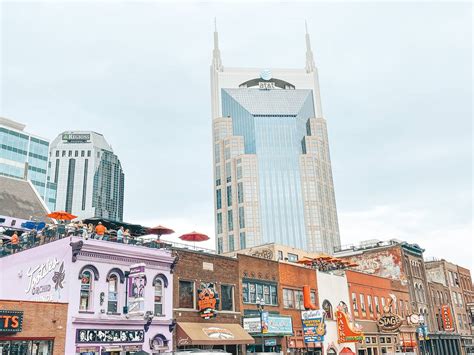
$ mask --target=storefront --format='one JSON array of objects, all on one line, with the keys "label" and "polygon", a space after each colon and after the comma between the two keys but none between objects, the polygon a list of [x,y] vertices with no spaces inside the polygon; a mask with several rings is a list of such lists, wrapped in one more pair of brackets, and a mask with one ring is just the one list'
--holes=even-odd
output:
[{"label": "storefront", "polygon": [[[254,315],[250,314],[243,318],[243,327],[253,338],[255,340],[255,344],[247,346],[247,352],[288,352],[292,347],[294,351],[297,345],[301,345],[290,339],[294,334],[293,333],[292,318],[289,316],[285,316],[277,314],[273,314],[266,312],[262,312],[262,315],[256,314]],[[262,329],[262,323],[263,325],[263,332]]]},{"label": "storefront", "polygon": [[183,350],[195,348],[211,349],[219,349],[230,353],[237,354],[239,351],[239,345],[254,344],[254,339],[238,324],[201,323],[183,322],[177,322],[176,343],[178,350]]},{"label": "storefront", "polygon": [[61,303],[35,302],[0,300],[0,354],[5,355],[36,355],[65,354],[65,345],[67,314],[67,304]]}]

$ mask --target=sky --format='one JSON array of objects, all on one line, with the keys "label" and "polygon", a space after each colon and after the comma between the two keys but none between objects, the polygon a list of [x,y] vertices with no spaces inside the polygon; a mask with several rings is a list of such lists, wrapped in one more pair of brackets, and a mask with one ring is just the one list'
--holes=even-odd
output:
[{"label": "sky", "polygon": [[149,225],[164,224],[177,232],[168,238],[176,240],[180,234],[194,230],[209,234],[212,240],[203,246],[212,247],[214,237],[209,66],[211,62],[212,34],[216,16],[223,65],[231,67],[284,68],[302,68],[305,64],[304,20],[307,22],[319,75],[324,116],[327,122],[342,244],[358,244],[361,240],[394,238],[418,244],[426,249],[425,257],[443,258],[473,269],[472,195],[472,5],[467,2],[399,2],[236,3],[76,2],[23,2],[3,1],[0,5],[0,115],[26,124],[28,132],[52,139],[64,130],[92,130],[103,133],[120,159],[125,173],[125,195],[124,220]]}]

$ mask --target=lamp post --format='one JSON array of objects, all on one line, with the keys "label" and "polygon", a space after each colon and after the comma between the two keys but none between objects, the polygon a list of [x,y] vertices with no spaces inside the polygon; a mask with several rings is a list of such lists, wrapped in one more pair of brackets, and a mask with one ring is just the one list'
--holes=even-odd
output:
[{"label": "lamp post", "polygon": [[266,352],[265,351],[264,345],[263,330],[264,332],[263,325],[263,319],[262,317],[265,305],[265,303],[264,299],[257,298],[256,300],[258,312],[259,312],[261,329],[260,335],[261,339],[261,345],[262,353]]}]

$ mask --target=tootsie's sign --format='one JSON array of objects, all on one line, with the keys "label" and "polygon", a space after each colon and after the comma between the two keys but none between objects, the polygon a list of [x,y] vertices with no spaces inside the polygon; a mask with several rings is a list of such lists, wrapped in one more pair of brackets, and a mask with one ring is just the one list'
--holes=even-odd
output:
[{"label": "tootsie's sign", "polygon": [[133,330],[111,329],[78,329],[76,332],[76,342],[79,343],[142,343],[144,340],[144,330]]},{"label": "tootsie's sign", "polygon": [[0,333],[17,333],[22,331],[23,315],[23,311],[0,310]]},{"label": "tootsie's sign", "polygon": [[379,328],[382,332],[390,332],[399,329],[402,324],[402,319],[399,315],[392,313],[383,313],[377,321],[377,324]]}]

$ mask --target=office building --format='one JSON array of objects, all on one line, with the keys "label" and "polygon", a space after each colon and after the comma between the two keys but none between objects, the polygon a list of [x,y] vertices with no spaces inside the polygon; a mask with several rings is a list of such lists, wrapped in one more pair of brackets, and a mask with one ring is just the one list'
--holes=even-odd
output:
[{"label": "office building", "polygon": [[211,90],[213,129],[215,223],[217,251],[221,253],[273,242],[311,251],[320,251],[332,254],[335,247],[340,245],[339,231],[326,125],[321,106],[317,69],[314,61],[308,33],[306,33],[306,67],[302,69],[227,68],[223,66],[218,45],[218,34],[215,30],[213,58],[211,66]]},{"label": "office building", "polygon": [[56,201],[56,185],[48,180],[48,157],[49,141],[38,136],[25,132],[25,125],[6,118],[0,117],[0,175],[29,180],[33,185],[50,210],[54,210]]},{"label": "office building", "polygon": [[50,179],[57,184],[57,191],[56,208],[72,213],[82,219],[92,217],[100,217],[118,221],[123,221],[124,176],[120,161],[102,134],[90,131],[79,131],[71,132],[62,132],[52,143],[50,150]]}]

